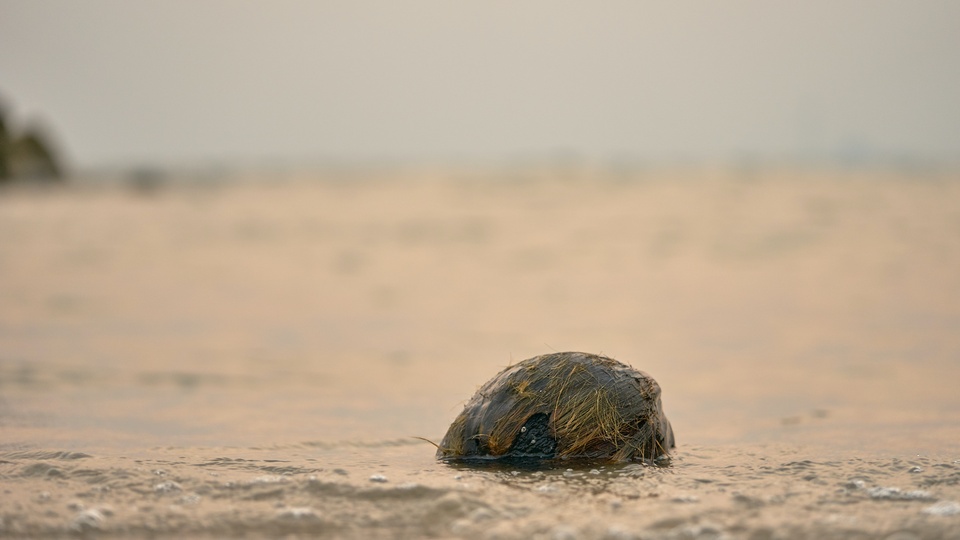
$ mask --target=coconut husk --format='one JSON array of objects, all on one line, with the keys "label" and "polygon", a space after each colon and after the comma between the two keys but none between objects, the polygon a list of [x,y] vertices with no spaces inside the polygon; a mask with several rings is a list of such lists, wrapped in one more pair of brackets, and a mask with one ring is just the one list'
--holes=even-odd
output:
[{"label": "coconut husk", "polygon": [[481,387],[453,422],[438,447],[437,458],[449,460],[519,458],[524,459],[563,459],[578,458],[615,461],[658,458],[675,446],[672,428],[662,409],[659,384],[647,374],[610,358],[580,352],[564,352],[533,357],[507,368]]}]

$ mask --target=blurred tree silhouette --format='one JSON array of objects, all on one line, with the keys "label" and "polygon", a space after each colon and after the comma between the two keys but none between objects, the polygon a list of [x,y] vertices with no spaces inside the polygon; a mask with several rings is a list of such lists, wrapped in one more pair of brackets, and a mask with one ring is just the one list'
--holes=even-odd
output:
[{"label": "blurred tree silhouette", "polygon": [[21,134],[8,125],[4,108],[0,104],[0,182],[6,182],[16,179],[24,179],[40,181],[57,181],[62,179],[62,170],[56,153],[52,148],[48,140],[39,128],[27,126]]}]

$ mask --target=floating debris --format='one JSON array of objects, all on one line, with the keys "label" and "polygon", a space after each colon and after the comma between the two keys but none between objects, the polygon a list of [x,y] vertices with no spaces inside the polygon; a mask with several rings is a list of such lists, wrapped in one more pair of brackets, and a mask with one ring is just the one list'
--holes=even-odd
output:
[{"label": "floating debris", "polygon": [[659,458],[675,446],[672,428],[662,409],[659,384],[649,375],[610,358],[580,352],[563,352],[534,357],[507,368],[481,387],[454,421],[438,447],[437,458],[455,460],[510,458],[531,459],[579,458],[618,461]]}]

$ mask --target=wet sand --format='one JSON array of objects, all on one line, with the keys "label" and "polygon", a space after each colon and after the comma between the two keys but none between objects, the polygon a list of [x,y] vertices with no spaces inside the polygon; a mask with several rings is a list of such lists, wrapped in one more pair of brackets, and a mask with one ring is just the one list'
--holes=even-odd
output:
[{"label": "wet sand", "polygon": [[[246,175],[207,185],[179,181],[142,190],[92,181],[56,189],[0,190],[0,536],[269,536],[288,533],[337,537],[752,538],[960,537],[960,238],[960,175],[948,172],[656,170],[581,170],[460,171],[414,170],[383,173]],[[605,354],[647,372],[657,380],[679,443],[669,466],[588,464],[544,470],[474,469],[435,462],[433,446],[410,436],[438,439],[476,388],[513,361],[564,349]]]}]

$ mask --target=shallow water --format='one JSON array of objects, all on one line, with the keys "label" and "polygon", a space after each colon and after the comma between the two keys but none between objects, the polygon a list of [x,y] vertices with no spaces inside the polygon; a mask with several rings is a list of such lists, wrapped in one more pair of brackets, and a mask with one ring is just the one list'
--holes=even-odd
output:
[{"label": "shallow water", "polygon": [[[345,537],[744,538],[960,538],[960,223],[960,175],[938,172],[581,171],[400,171],[383,174],[254,176],[205,185],[179,181],[147,191],[92,182],[56,190],[8,189],[0,192],[0,536],[270,536],[293,534]],[[572,464],[539,470],[459,466],[435,462],[433,446],[412,436],[437,439],[477,387],[510,363],[553,350],[581,350],[613,356],[656,377],[679,444],[668,466]]]}]

